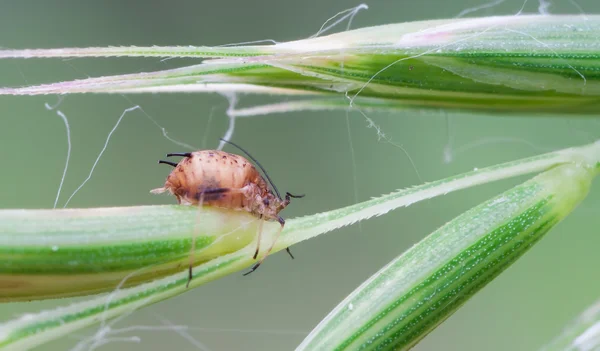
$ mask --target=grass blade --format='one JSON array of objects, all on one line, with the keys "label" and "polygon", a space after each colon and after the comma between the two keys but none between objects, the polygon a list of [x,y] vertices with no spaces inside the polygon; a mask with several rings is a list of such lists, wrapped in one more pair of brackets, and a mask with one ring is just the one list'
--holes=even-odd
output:
[{"label": "grass blade", "polygon": [[[188,263],[192,237],[196,235],[196,263],[200,264],[216,257],[246,248],[252,251],[257,222],[255,218],[245,213],[207,208],[201,211],[187,206],[143,206],[139,207],[99,209],[34,210],[0,210],[0,301],[13,301],[82,295],[112,290],[126,276],[139,269],[146,268],[128,279],[124,286],[131,286],[181,271]],[[288,220],[275,251],[325,232],[426,199],[491,181],[533,172],[538,172],[561,163],[578,161],[584,155],[597,153],[600,143],[580,148],[568,149],[481,169],[412,188],[399,191],[341,209],[306,217]],[[265,228],[265,239],[277,229],[278,224],[266,223]],[[243,261],[249,266],[252,261]]]},{"label": "grass blade", "polygon": [[[600,142],[590,145],[560,151],[471,172],[387,195],[344,208],[288,221],[284,233],[273,251],[278,251],[299,242],[370,217],[382,215],[396,208],[457,190],[499,179],[554,168],[532,182],[539,187],[529,187],[530,191],[523,194],[521,206],[533,206],[525,196],[539,196],[567,189],[567,194],[556,194],[556,201],[549,197],[547,203],[553,205],[552,210],[564,216],[575,202],[585,193],[584,189],[592,173],[584,165],[596,165],[600,159]],[[149,304],[175,296],[186,291],[187,271],[183,271],[129,288],[122,288],[123,283],[140,272],[134,270],[126,276],[112,293],[68,306],[25,316],[0,325],[0,346],[5,350],[25,350],[89,325],[102,323],[101,334],[107,326],[103,321],[123,315]],[[39,234],[31,231],[22,237],[10,231],[0,230],[0,238],[3,245],[15,240],[11,245],[37,248],[36,239],[46,240],[45,245],[52,241],[52,235],[69,245],[75,236],[87,245],[94,246],[89,240],[111,245],[137,237],[135,229],[121,237],[117,232],[108,230],[114,221],[109,217],[98,216],[95,225],[105,231],[103,236],[82,231],[76,226],[69,232],[72,223],[68,223],[56,232]],[[194,287],[251,266],[254,245],[250,244],[230,253],[221,252],[220,256],[199,264],[194,269],[194,278],[189,286]],[[47,212],[37,224],[42,228],[47,225],[55,229],[61,227],[58,220],[74,220],[85,213],[73,209],[71,213],[60,210]],[[170,211],[172,220],[195,218],[196,211],[175,206],[159,207],[149,207],[150,211]],[[19,228],[30,210],[2,212],[0,223],[11,222],[8,227]],[[265,245],[272,240],[278,224],[268,223],[263,234]],[[161,232],[160,228],[152,227],[145,229],[159,238],[176,236],[172,231]],[[6,270],[0,277],[0,282],[11,274]],[[557,205],[557,201],[563,204],[562,213]],[[566,169],[570,171],[568,177],[563,177]],[[39,257],[44,258],[48,252],[42,252]],[[545,202],[541,209],[550,209]],[[492,214],[487,223],[497,217]],[[98,265],[107,264],[100,259]],[[42,274],[41,279],[48,282]],[[29,279],[37,279],[32,275]]]},{"label": "grass blade", "polygon": [[131,274],[123,286],[131,286],[179,272],[188,265],[192,244],[192,235],[196,235],[195,256],[197,265],[241,249],[253,242],[257,229],[257,219],[247,214],[208,208],[201,210],[186,206],[140,206],[136,207],[88,209],[44,210],[0,210],[0,301],[13,301],[85,295],[114,289],[127,276]]},{"label": "grass blade", "polygon": [[555,225],[568,215],[587,194],[592,180],[597,171],[596,167],[589,168],[574,164],[567,164],[552,169],[482,204],[463,214],[436,231],[383,268],[364,283],[334,309],[309,335],[296,350],[408,350],[455,311],[471,297],[527,251]]},{"label": "grass blade", "polygon": [[597,300],[567,326],[563,332],[550,343],[539,351],[591,351],[600,349],[600,300]]},{"label": "grass blade", "polygon": [[207,92],[218,91],[290,95],[313,95],[319,98],[336,98],[327,103],[321,99],[315,105],[302,105],[308,109],[348,106],[366,106],[374,109],[439,108],[507,113],[518,112],[542,112],[550,114],[595,114],[600,105],[600,44],[596,39],[600,34],[600,15],[582,16],[562,15],[527,15],[412,22],[369,27],[326,36],[276,44],[227,47],[180,47],[78,48],[26,50],[0,50],[0,58],[140,56],[211,58],[200,64],[171,70],[104,77],[18,88],[0,88],[0,95],[24,95],[90,93]]}]

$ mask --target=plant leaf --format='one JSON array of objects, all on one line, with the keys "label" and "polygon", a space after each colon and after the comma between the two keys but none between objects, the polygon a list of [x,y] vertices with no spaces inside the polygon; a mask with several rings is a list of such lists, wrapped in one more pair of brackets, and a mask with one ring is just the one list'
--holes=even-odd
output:
[{"label": "plant leaf", "polygon": [[[586,165],[596,166],[600,157],[600,142],[581,147],[568,149],[478,170],[410,189],[403,190],[341,209],[287,221],[285,230],[273,251],[278,251],[299,242],[361,220],[384,214],[396,208],[457,190],[507,177],[534,172],[558,166],[557,170],[578,170],[565,179],[547,176],[534,180],[542,189],[529,195],[536,196],[566,189],[569,195],[563,194],[556,199],[564,199],[562,213],[554,201],[551,209],[561,216],[566,215],[575,201],[584,195],[583,186],[576,188],[576,184],[587,184],[585,174],[590,179],[593,172],[586,169]],[[126,224],[122,237],[115,228],[117,221],[109,215],[118,210],[36,210],[0,211],[0,224],[13,230],[0,230],[0,242],[4,245],[24,246],[34,250],[24,250],[34,254],[40,239],[45,250],[37,254],[40,260],[50,255],[47,248],[55,235],[60,241],[60,246],[81,243],[94,247],[94,242],[105,245],[119,245],[120,239],[139,241],[173,238],[181,243],[181,231],[171,231],[169,225],[162,222],[160,211],[173,221],[192,221],[199,211],[179,206],[151,206],[140,209],[134,208],[126,217],[138,214],[141,218],[132,218],[131,231]],[[7,350],[25,350],[90,325],[101,323],[100,336],[110,332],[110,325],[106,321],[147,305],[175,296],[186,291],[187,270],[132,287],[121,288],[125,282],[147,268],[141,268],[129,273],[111,293],[67,306],[24,316],[0,325],[0,347]],[[254,245],[250,244],[230,253],[223,252],[220,256],[195,266],[190,286],[194,287],[251,266]],[[213,231],[224,234],[220,227],[228,216],[244,216],[233,220],[239,222],[249,219],[249,215],[224,211],[220,222],[214,213],[215,209],[207,209],[206,218],[215,217]],[[48,228],[49,232],[24,231],[26,235],[15,235],[15,230],[23,226],[24,217],[35,223],[24,228]],[[263,236],[264,244],[271,242],[278,223],[267,223]],[[85,231],[86,226],[75,226],[74,223],[84,224],[90,214],[94,221],[95,233]],[[94,258],[93,250],[82,251],[89,264]],[[210,237],[218,235],[201,235],[208,228],[202,228],[203,223],[198,221],[200,237]],[[150,234],[150,238],[138,238],[140,229]],[[12,297],[23,298],[27,293],[13,293]],[[189,224],[180,227],[185,231],[193,231]],[[0,282],[11,274],[6,271],[0,277]],[[151,225],[154,216],[162,226]],[[96,262],[100,266],[107,263],[102,258]],[[29,275],[28,280],[36,280],[35,275]],[[548,174],[555,174],[559,171],[550,170]],[[105,215],[93,216],[95,211],[101,214]],[[80,216],[85,219],[77,223]],[[41,280],[48,282],[41,274]]]},{"label": "plant leaf", "polygon": [[592,180],[597,171],[595,167],[589,168],[576,164],[567,164],[552,169],[464,213],[430,235],[394,260],[366,281],[335,308],[309,335],[296,350],[408,350],[529,249],[555,225],[568,215],[587,194]]},{"label": "plant leaf", "polygon": [[[142,206],[136,207],[96,209],[34,210],[0,210],[0,301],[14,301],[82,295],[113,290],[125,276],[139,269],[146,268],[127,279],[125,286],[130,286],[175,273],[188,266],[192,237],[196,237],[196,264],[206,262],[213,258],[246,248],[248,258],[252,257],[254,246],[252,242],[257,231],[256,218],[242,212],[205,208],[201,210],[187,206]],[[303,240],[373,216],[383,214],[393,209],[454,191],[499,179],[543,170],[562,163],[575,161],[600,147],[598,143],[580,148],[568,149],[481,169],[412,188],[399,191],[341,209],[306,217],[288,220],[280,240],[273,250],[278,251]],[[277,230],[279,224],[267,222],[264,229],[264,248],[269,244],[268,238]],[[253,260],[244,260],[247,267]]]},{"label": "plant leaf", "polygon": [[[412,22],[369,27],[326,36],[270,45],[258,45],[227,47],[171,47],[79,48],[0,51],[0,58],[142,56],[211,58],[201,64],[163,71],[93,78],[21,88],[0,88],[0,95],[19,95],[90,93],[207,92],[233,92],[290,95],[312,95],[327,98],[337,97],[336,106],[369,106],[376,109],[402,109],[411,108],[452,109],[509,113],[516,112],[542,112],[552,114],[594,114],[600,106],[600,43],[596,39],[600,33],[600,15],[592,15],[583,20],[581,16],[551,15],[527,15]],[[321,103],[307,108],[332,107]]]},{"label": "plant leaf", "polygon": [[587,351],[598,350],[600,347],[600,300],[597,300],[576,318],[550,343],[539,351]]}]

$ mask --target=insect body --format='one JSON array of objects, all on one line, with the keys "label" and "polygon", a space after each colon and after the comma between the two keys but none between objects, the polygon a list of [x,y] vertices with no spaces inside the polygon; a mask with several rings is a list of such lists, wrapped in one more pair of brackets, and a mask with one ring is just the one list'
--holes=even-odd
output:
[{"label": "insect body", "polygon": [[[273,189],[269,188],[268,184],[252,163],[241,156],[217,150],[204,150],[188,153],[179,153],[167,154],[167,157],[178,156],[185,157],[178,163],[163,161],[158,161],[175,167],[167,178],[164,187],[152,190],[151,193],[159,193],[168,192],[174,195],[180,204],[189,205],[211,206],[235,210],[246,211],[263,220],[280,222],[281,227],[272,244],[264,256],[246,275],[257,269],[271,251],[286,221],[278,214],[290,203],[291,198],[299,198],[305,195],[293,195],[287,192],[284,200],[260,164],[250,155],[238,146],[230,142],[225,141],[239,148],[251,158],[264,173]],[[253,257],[255,260],[259,252],[260,238],[262,229],[258,235],[257,247]],[[190,281],[191,279],[191,264],[190,266]]]}]

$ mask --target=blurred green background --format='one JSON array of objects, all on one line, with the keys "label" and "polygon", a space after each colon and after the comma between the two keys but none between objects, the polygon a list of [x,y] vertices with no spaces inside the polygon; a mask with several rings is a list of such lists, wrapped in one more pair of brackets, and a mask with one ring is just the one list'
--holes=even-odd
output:
[{"label": "blurred green background", "polygon": [[[467,209],[525,179],[521,178],[495,183],[424,202],[292,247],[296,260],[290,260],[284,252],[270,257],[259,271],[245,278],[238,273],[132,314],[114,327],[173,324],[189,326],[188,334],[209,350],[292,350],[333,307],[371,274],[435,229]],[[168,1],[48,1],[7,1],[0,3],[0,46],[6,48],[40,48],[127,45],[217,45],[269,38],[283,42],[313,35],[327,18],[358,3],[346,0]],[[587,200],[548,236],[418,345],[415,350],[535,350],[559,334],[564,325],[600,296],[598,269],[600,187],[596,184]],[[358,112],[299,112],[238,119],[233,140],[247,148],[261,161],[282,191],[308,194],[284,211],[288,218],[336,208],[422,182],[402,150],[379,137]],[[589,142],[600,136],[598,119],[548,118],[540,116],[502,117],[438,112],[372,113],[368,114],[392,142],[402,145],[413,159],[423,181],[432,181],[472,169]],[[143,95],[69,95],[58,108],[68,116],[72,132],[73,152],[60,204],[75,190],[87,175],[110,130],[124,109],[138,104],[176,139],[201,148],[214,148],[227,127],[227,99],[215,94],[152,94]],[[63,169],[67,147],[64,125],[54,111],[46,111],[44,103],[55,104],[58,97],[0,97],[0,153],[2,160],[0,208],[52,208]],[[161,185],[170,169],[155,162],[167,152],[186,151],[162,137],[162,132],[140,110],[126,115],[89,182],[73,199],[69,207],[92,207],[174,203],[173,197],[149,195],[149,190]],[[116,59],[36,60],[0,60],[0,86],[17,86],[111,74],[158,70],[196,62],[192,60]],[[485,3],[479,0],[443,1],[439,0],[385,1],[369,2],[370,10],[358,13],[353,28],[386,23],[453,17],[465,8]],[[173,331],[133,332],[141,338],[140,344],[110,343],[100,350],[188,350],[203,349]],[[0,321],[69,302],[63,300],[0,305]],[[38,348],[42,350],[66,350],[97,329],[92,328]],[[507,0],[499,6],[476,13],[482,15],[515,14],[524,2]],[[551,13],[579,13],[573,2],[554,0]],[[240,96],[240,107],[285,99]],[[581,0],[577,2],[586,13],[600,12],[600,2]],[[538,1],[528,1],[525,12],[537,12]]]}]

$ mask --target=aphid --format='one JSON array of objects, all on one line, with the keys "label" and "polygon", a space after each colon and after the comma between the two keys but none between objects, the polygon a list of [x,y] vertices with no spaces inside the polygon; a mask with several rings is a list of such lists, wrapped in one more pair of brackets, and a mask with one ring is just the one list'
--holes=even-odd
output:
[{"label": "aphid", "polygon": [[[278,221],[281,226],[272,243],[261,260],[253,266],[251,270],[243,275],[248,275],[258,268],[273,248],[285,224],[285,219],[278,214],[290,203],[291,198],[300,198],[305,195],[293,195],[287,192],[284,200],[265,170],[256,159],[239,146],[229,141],[221,139],[239,149],[243,152],[261,169],[272,188],[271,190],[266,181],[253,164],[241,156],[217,150],[204,150],[188,153],[169,153],[167,157],[179,156],[184,158],[178,163],[162,160],[158,162],[175,167],[167,178],[164,187],[150,191],[156,194],[166,192],[173,194],[180,204],[189,205],[212,206],[234,210],[247,211],[262,220],[273,221]],[[256,248],[253,259],[257,258],[260,248],[262,221],[259,229]],[[190,261],[188,284],[192,277],[192,265]],[[293,259],[288,247],[287,251]]]}]

